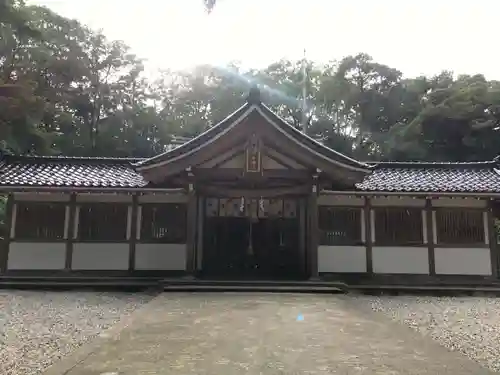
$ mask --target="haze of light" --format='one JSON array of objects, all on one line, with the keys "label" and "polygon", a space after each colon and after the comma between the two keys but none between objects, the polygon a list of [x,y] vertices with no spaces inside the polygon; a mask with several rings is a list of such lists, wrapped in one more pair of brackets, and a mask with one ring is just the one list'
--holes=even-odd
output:
[{"label": "haze of light", "polygon": [[408,77],[423,74],[433,75],[444,69],[459,73],[484,73],[488,79],[500,79],[500,72],[497,66],[500,53],[496,45],[496,19],[500,11],[500,2],[493,0],[481,0],[461,2],[446,0],[357,0],[219,0],[213,14],[206,15],[202,0],[84,0],[30,0],[30,4],[44,5],[64,16],[76,19],[96,29],[101,29],[109,38],[123,40],[141,57],[148,59],[150,69],[173,69],[186,68],[202,63],[221,65],[237,60],[245,66],[259,68],[282,57],[300,60],[306,47],[308,59],[324,62],[360,52],[367,52],[377,61],[399,69]]}]

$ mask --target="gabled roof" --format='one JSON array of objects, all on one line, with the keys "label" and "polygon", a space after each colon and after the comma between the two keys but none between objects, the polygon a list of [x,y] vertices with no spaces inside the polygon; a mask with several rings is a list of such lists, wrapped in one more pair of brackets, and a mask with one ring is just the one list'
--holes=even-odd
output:
[{"label": "gabled roof", "polygon": [[303,148],[304,152],[308,152],[326,161],[357,172],[368,173],[371,167],[364,163],[360,162],[329,148],[295,128],[277,115],[260,101],[260,93],[257,88],[253,88],[250,93],[246,103],[226,118],[203,133],[180,146],[157,156],[140,162],[136,164],[138,172],[157,166],[173,163],[180,159],[188,157],[216,140],[251,116],[256,115],[260,116],[266,124],[273,127],[285,137]]},{"label": "gabled roof", "polygon": [[225,119],[202,134],[178,146],[169,148],[169,151],[149,159],[58,157],[0,156],[0,190],[31,188],[49,188],[53,187],[73,189],[77,188],[106,189],[141,189],[153,187],[143,176],[144,171],[159,165],[165,165],[167,170],[172,167],[168,164],[188,157],[220,137],[251,115],[258,115],[266,121],[266,125],[285,137],[289,144],[313,156],[312,160],[344,170],[356,176],[360,182],[350,186],[355,190],[369,192],[445,193],[469,193],[500,194],[500,159],[489,162],[461,163],[369,163],[359,162],[329,148],[298,130],[279,117],[261,102],[258,91],[253,90],[245,104]]}]

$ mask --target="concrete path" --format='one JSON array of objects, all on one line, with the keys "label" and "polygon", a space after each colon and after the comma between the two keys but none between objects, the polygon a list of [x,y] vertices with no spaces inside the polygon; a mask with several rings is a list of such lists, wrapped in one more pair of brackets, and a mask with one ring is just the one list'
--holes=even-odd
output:
[{"label": "concrete path", "polygon": [[161,294],[135,315],[127,327],[123,322],[110,332],[49,369],[47,375],[154,375],[230,375],[243,374],[260,375],[283,374],[408,374],[471,375],[492,373],[457,353],[452,353],[427,338],[378,314],[359,307],[355,299],[347,296],[329,295],[244,294]]}]

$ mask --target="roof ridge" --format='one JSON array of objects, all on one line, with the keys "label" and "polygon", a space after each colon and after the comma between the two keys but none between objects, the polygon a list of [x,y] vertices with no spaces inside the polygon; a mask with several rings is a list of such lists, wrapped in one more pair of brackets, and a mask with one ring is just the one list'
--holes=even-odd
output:
[{"label": "roof ridge", "polygon": [[88,156],[75,156],[53,155],[9,155],[5,157],[5,159],[18,160],[23,160],[30,161],[28,160],[39,161],[93,161],[97,162],[102,161],[131,162],[136,162],[147,159],[145,158],[123,157],[110,157]]},{"label": "roof ridge", "polygon": [[402,168],[440,168],[463,167],[483,167],[488,166],[493,167],[498,166],[498,163],[494,161],[482,161],[460,162],[437,162],[421,161],[423,162],[415,161],[410,162],[388,161],[384,161],[382,162],[365,162],[369,165],[371,165],[377,168],[385,167]]}]

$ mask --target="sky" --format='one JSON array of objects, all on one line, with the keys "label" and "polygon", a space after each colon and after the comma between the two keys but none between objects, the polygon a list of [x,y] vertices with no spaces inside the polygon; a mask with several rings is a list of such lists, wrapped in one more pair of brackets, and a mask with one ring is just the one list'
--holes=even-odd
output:
[{"label": "sky", "polygon": [[451,70],[458,74],[484,74],[489,79],[500,79],[499,49],[496,24],[500,10],[500,0],[453,1],[449,0],[219,0],[212,14],[205,13],[203,0],[30,0],[31,4],[44,5],[64,16],[76,19],[93,28],[102,29],[107,38],[124,40],[138,56],[148,59],[148,69],[182,69],[205,63],[221,66],[236,60],[246,67],[261,68],[281,58],[301,59],[305,47],[307,59],[323,62],[340,59],[345,56],[362,52],[370,54],[376,61],[401,70],[407,77],[436,74],[443,70]]}]

